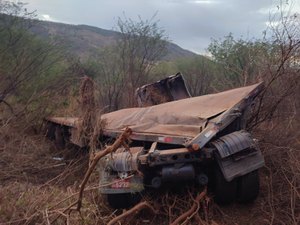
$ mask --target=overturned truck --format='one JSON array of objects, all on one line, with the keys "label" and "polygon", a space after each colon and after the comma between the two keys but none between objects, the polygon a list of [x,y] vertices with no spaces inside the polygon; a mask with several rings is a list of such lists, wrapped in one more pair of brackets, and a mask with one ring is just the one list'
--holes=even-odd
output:
[{"label": "overturned truck", "polygon": [[[257,197],[259,190],[259,182],[258,169],[264,165],[264,160],[256,141],[246,129],[247,116],[255,97],[259,94],[263,87],[262,83],[230,90],[224,92],[196,97],[190,97],[181,75],[178,74],[152,84],[143,86],[137,90],[139,104],[144,107],[123,109],[102,115],[102,119],[107,123],[100,138],[102,143],[112,142],[127,127],[132,128],[131,142],[127,148],[123,147],[103,159],[99,168],[101,176],[100,182],[101,192],[106,195],[110,205],[115,208],[127,208],[139,200],[141,192],[148,188],[158,189],[162,187],[171,187],[175,185],[190,184],[201,186],[209,184],[212,188],[216,201],[220,203],[230,203],[234,201],[243,202],[253,201]],[[47,119],[48,125],[48,135],[58,142],[67,141],[83,147],[78,132],[80,118],[71,118],[53,117]]]}]

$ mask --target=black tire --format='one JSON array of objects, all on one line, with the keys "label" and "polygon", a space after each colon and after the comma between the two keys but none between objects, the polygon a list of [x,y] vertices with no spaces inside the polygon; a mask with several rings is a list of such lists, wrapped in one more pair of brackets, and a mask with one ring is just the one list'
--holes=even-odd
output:
[{"label": "black tire", "polygon": [[57,149],[60,150],[64,149],[65,147],[65,142],[63,128],[60,126],[56,126],[55,133],[55,138],[54,142]]},{"label": "black tire", "polygon": [[258,170],[256,170],[243,176],[239,178],[238,179],[238,188],[237,201],[241,203],[249,203],[254,201],[257,197],[259,193],[259,188],[260,184],[259,181],[259,177]]},{"label": "black tire", "polygon": [[235,179],[229,182],[225,180],[224,176],[218,166],[215,170],[215,200],[217,203],[225,205],[233,202],[236,200],[237,188],[237,180]]},{"label": "black tire", "polygon": [[136,204],[141,200],[141,196],[140,193],[123,193],[119,194],[107,194],[107,199],[108,203],[112,208],[117,209],[122,209],[129,208]]},{"label": "black tire", "polygon": [[50,122],[49,121],[46,125],[45,130],[45,135],[48,139],[53,140],[55,139],[55,135],[56,125]]}]

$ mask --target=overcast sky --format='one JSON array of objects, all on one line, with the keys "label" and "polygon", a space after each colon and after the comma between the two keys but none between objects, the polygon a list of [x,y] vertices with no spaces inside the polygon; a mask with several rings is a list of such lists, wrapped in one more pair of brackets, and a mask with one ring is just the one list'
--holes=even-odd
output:
[{"label": "overcast sky", "polygon": [[[139,15],[144,19],[149,19],[157,12],[156,20],[159,20],[159,24],[165,31],[171,41],[186,49],[203,54],[208,46],[212,38],[216,39],[221,38],[231,32],[237,37],[250,38],[254,37],[258,38],[262,37],[262,33],[269,19],[270,11],[275,11],[278,4],[278,0],[23,0],[28,3],[27,8],[31,10],[37,10],[38,17],[41,19],[72,24],[85,24],[107,29],[113,29],[116,24],[117,18],[123,16],[124,12],[128,18],[137,19]],[[300,9],[300,0],[294,0],[293,7],[294,13]]]}]

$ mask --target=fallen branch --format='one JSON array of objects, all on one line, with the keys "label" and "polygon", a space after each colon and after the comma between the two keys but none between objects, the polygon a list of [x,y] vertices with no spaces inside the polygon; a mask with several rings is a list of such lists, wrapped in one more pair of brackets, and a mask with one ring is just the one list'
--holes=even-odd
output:
[{"label": "fallen branch", "polygon": [[151,209],[151,210],[154,214],[158,213],[156,211],[148,202],[144,201],[145,202],[142,202],[134,206],[134,207],[118,216],[112,219],[108,224],[108,225],[112,225],[117,223],[117,222],[122,220],[132,214],[136,213],[145,208],[147,208]]},{"label": "fallen branch", "polygon": [[191,208],[180,216],[174,221],[169,225],[176,225],[180,224],[186,220],[191,219],[194,214],[199,210],[199,204],[201,200],[205,197],[207,193],[207,189],[206,188],[200,193],[199,193],[195,200],[195,201]]},{"label": "fallen branch", "polygon": [[[79,194],[78,199],[77,201],[71,204],[63,210],[63,212],[75,210],[80,211],[82,205],[82,201],[84,190],[89,178],[90,177],[98,162],[98,161],[106,155],[111,153],[117,150],[120,146],[124,144],[126,140],[128,140],[132,132],[130,128],[126,128],[126,129],[117,139],[112,145],[107,147],[103,150],[96,153],[94,158],[93,158],[91,163],[86,173],[80,186]],[[58,219],[59,215],[51,222],[52,223]],[[78,207],[74,208],[73,208],[76,204],[77,206]]]},{"label": "fallen branch", "polygon": [[57,212],[59,213],[51,222],[50,224],[53,224],[60,216],[68,211],[71,211],[73,206],[74,206],[78,203],[76,202],[78,201],[74,202],[67,207],[65,208],[61,211],[58,210]]},{"label": "fallen branch", "polygon": [[126,128],[126,129],[112,145],[99,152],[96,153],[95,156],[92,161],[87,172],[86,173],[82,182],[80,186],[79,197],[77,203],[77,209],[79,212],[82,204],[82,199],[84,191],[85,186],[89,178],[96,166],[99,160],[106,155],[115,151],[127,140],[128,140],[132,132],[130,128]]}]

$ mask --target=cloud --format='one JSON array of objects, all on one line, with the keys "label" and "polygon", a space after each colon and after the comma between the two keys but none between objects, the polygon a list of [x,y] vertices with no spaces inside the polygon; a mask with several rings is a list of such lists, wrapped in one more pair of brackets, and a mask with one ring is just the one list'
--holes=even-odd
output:
[{"label": "cloud", "polygon": [[49,21],[53,22],[68,23],[63,21],[62,21],[55,18],[54,18],[48,14],[39,14],[38,17],[39,20]]},{"label": "cloud", "polygon": [[44,14],[42,15],[41,16],[42,21],[43,20],[52,21],[52,19],[48,14]]},{"label": "cloud", "polygon": [[[159,21],[159,25],[163,27],[171,40],[184,48],[197,52],[203,52],[210,42],[211,38],[222,38],[230,32],[237,37],[251,38],[254,37],[258,38],[262,37],[262,33],[269,19],[269,12],[276,7],[276,0],[253,0],[249,1],[233,0],[134,0],[109,0],[88,0],[84,1],[78,0],[53,0],[49,1],[43,0],[27,0],[31,9],[35,10],[42,15],[50,15],[48,19],[53,19],[61,21],[67,21],[74,24],[86,24],[106,29],[112,29],[116,24],[118,17],[122,17],[125,12],[127,18],[137,19],[139,15],[144,19],[149,19],[157,12],[157,18]],[[295,8],[299,7],[299,3],[295,3]]]},{"label": "cloud", "polygon": [[192,0],[194,1],[189,1],[190,3],[201,4],[212,4],[217,3],[217,1],[209,0]]}]

